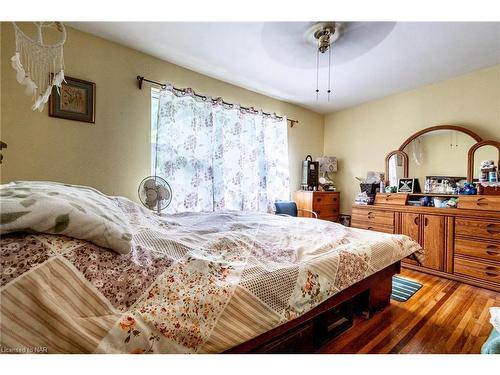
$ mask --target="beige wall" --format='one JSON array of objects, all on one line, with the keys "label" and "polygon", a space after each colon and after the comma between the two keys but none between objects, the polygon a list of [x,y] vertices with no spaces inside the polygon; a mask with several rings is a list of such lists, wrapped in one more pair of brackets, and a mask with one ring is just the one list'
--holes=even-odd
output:
[{"label": "beige wall", "polygon": [[[383,171],[385,155],[390,151],[398,148],[408,136],[419,130],[430,126],[442,124],[460,124],[476,132],[485,139],[500,139],[500,65],[495,66],[421,88],[367,103],[330,114],[325,117],[325,137],[324,154],[337,156],[339,160],[338,172],[334,174],[336,185],[342,193],[341,212],[349,213],[355,197],[359,190],[359,186],[355,176],[365,177],[368,170]],[[447,175],[447,168],[443,166],[442,173]]]},{"label": "beige wall", "polygon": [[4,162],[1,168],[1,182],[19,179],[33,179],[63,181],[76,184],[92,185],[108,194],[125,196],[136,200],[137,186],[141,179],[150,173],[150,93],[148,88],[138,91],[135,77],[139,74],[158,81],[168,81],[179,87],[192,87],[198,92],[214,96],[221,96],[226,100],[260,108],[298,120],[299,124],[289,129],[289,154],[291,191],[299,186],[300,162],[307,154],[320,155],[323,149],[323,116],[300,107],[283,102],[219,81],[94,36],[69,28],[64,54],[66,69],[66,75],[95,82],[97,91],[96,120],[95,125],[47,117],[47,108],[41,113],[31,111],[31,99],[23,95],[23,89],[16,81],[9,60],[15,51],[13,27],[8,23],[3,23],[1,35],[1,137],[8,145],[8,149],[4,150]]},{"label": "beige wall", "polygon": [[139,74],[161,81],[169,81],[180,87],[192,87],[199,92],[223,97],[227,100],[261,108],[299,120],[300,124],[289,129],[289,157],[292,192],[299,186],[300,163],[307,153],[315,157],[322,154],[338,156],[340,169],[334,176],[337,187],[342,191],[342,213],[349,213],[351,204],[359,189],[354,176],[365,176],[368,170],[383,171],[383,161],[386,153],[397,148],[412,133],[426,127],[439,124],[459,124],[471,128],[485,138],[500,139],[500,65],[435,84],[360,105],[325,116],[210,78],[139,52],[70,28],[65,49],[66,75],[96,82],[97,88],[96,125],[47,117],[47,108],[41,113],[31,111],[31,99],[23,95],[23,89],[17,83],[9,61],[15,49],[13,29],[10,23],[2,23],[0,30],[0,138],[10,146],[4,152],[4,162],[0,169],[2,182],[20,179],[42,179],[94,186],[108,194],[124,195],[136,200],[137,183],[150,172],[150,94],[148,89],[138,91],[135,77]]}]

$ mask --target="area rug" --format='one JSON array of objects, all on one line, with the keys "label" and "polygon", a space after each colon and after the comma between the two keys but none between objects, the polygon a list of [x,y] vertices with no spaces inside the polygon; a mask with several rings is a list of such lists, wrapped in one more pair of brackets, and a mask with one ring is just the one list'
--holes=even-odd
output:
[{"label": "area rug", "polygon": [[392,288],[391,299],[400,302],[404,302],[411,298],[422,286],[420,283],[404,278],[397,276],[393,276],[392,283]]}]

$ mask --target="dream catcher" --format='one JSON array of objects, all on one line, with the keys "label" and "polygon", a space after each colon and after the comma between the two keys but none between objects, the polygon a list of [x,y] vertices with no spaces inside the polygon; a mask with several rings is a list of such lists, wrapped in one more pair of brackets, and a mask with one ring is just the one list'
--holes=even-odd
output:
[{"label": "dream catcher", "polygon": [[[66,40],[66,31],[64,25],[60,22],[35,22],[37,34],[36,40],[25,34],[16,23],[13,23],[15,31],[16,45],[16,53],[11,59],[12,66],[17,72],[16,77],[18,82],[25,87],[25,95],[33,95],[34,101],[33,110],[42,111],[45,103],[48,101],[53,86],[60,88],[64,78],[63,46]],[[44,34],[51,30],[59,35],[59,40],[54,43],[44,43]]]},{"label": "dream catcher", "polygon": [[411,143],[412,147],[412,156],[414,161],[418,166],[422,165],[424,158],[424,154],[421,137],[418,137],[415,141]]}]

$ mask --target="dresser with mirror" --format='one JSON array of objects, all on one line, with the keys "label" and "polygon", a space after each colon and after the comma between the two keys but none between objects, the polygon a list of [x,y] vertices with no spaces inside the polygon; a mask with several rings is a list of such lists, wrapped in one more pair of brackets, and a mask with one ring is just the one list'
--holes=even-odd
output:
[{"label": "dresser with mirror", "polygon": [[[486,140],[468,128],[454,125],[441,125],[423,129],[405,140],[398,149],[388,153],[385,159],[386,186],[397,186],[400,179],[408,178],[418,180],[417,188],[410,192],[402,193],[377,193],[373,206],[353,205],[351,225],[358,228],[382,232],[408,235],[420,243],[425,251],[425,259],[421,265],[412,259],[403,260],[404,267],[495,290],[500,292],[500,187],[495,183],[474,184],[478,187],[478,194],[466,195],[458,188],[466,182],[477,182],[480,177],[480,163],[484,160],[493,160],[498,167],[500,160],[500,144],[498,140]],[[447,207],[438,203],[449,201],[455,204]]]}]

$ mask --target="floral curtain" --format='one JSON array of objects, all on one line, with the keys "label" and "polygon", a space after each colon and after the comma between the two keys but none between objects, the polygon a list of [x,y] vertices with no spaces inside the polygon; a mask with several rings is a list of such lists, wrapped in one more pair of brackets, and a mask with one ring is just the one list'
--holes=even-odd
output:
[{"label": "floral curtain", "polygon": [[168,207],[167,212],[198,211],[217,211],[227,209],[240,210],[271,211],[275,199],[289,199],[287,128],[287,120],[243,110],[237,106],[226,106],[221,100],[217,101],[199,99],[193,95],[192,91],[178,92],[171,88],[160,91],[157,126],[158,136],[157,174],[165,178],[172,187],[173,195],[172,204]]}]

